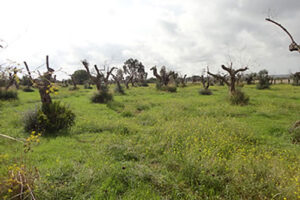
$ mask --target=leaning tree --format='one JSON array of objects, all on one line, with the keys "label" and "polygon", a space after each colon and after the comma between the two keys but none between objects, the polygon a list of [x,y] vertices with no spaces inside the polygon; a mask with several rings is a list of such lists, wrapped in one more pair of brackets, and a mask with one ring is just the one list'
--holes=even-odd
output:
[{"label": "leaning tree", "polygon": [[229,79],[227,79],[225,75],[223,76],[219,74],[214,74],[208,71],[208,74],[212,76],[217,79],[222,80],[229,88],[230,93],[233,94],[236,92],[237,78],[237,74],[244,71],[248,70],[248,67],[246,67],[238,69],[234,69],[232,68],[232,64],[231,62],[229,67],[227,67],[224,65],[221,66],[223,70],[224,70],[228,73],[229,77]]},{"label": "leaning tree", "polygon": [[289,50],[292,51],[298,51],[300,54],[300,45],[297,44],[292,36],[287,29],[277,22],[269,18],[266,18],[265,20],[270,22],[276,25],[282,29],[289,37],[291,40],[291,44],[289,46]]}]

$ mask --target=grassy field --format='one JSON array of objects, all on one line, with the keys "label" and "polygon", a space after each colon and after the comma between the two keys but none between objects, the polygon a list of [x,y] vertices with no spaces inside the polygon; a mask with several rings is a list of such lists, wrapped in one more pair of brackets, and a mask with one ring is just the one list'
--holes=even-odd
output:
[{"label": "grassy field", "polygon": [[[69,105],[76,115],[76,123],[68,133],[63,133],[56,137],[42,137],[40,142],[29,155],[26,165],[38,167],[40,176],[35,193],[39,199],[201,199],[300,199],[300,145],[292,143],[288,129],[295,121],[300,119],[300,88],[287,85],[275,85],[269,90],[258,90],[254,86],[245,86],[243,90],[250,96],[250,106],[232,106],[227,100],[228,92],[226,87],[212,86],[213,96],[202,96],[198,94],[199,85],[192,85],[185,88],[179,88],[177,93],[159,92],[153,86],[146,88],[132,88],[123,96],[114,95],[114,102],[107,104],[92,104],[89,99],[94,90],[69,91],[65,88],[60,88],[59,94],[54,96],[54,100],[59,100]],[[22,117],[27,110],[35,108],[40,101],[38,92],[31,93],[19,92],[19,101],[0,102],[0,133],[19,138],[27,138],[28,134],[23,131]],[[19,162],[23,147],[21,143],[0,137],[0,176],[5,178],[9,166]]]}]

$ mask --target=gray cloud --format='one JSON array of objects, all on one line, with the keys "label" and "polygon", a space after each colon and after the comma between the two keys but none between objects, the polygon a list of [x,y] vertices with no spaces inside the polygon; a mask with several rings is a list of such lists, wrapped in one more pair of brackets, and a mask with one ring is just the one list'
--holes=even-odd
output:
[{"label": "gray cloud", "polygon": [[[191,0],[187,1],[175,0],[158,1],[148,0],[140,1],[130,0],[124,1],[114,0],[111,6],[107,6],[105,18],[101,23],[97,20],[102,19],[96,12],[85,17],[84,13],[77,19],[81,22],[91,22],[86,27],[86,31],[75,33],[81,29],[75,26],[53,25],[53,29],[60,27],[60,33],[51,34],[52,39],[60,37],[55,47],[45,46],[41,52],[37,50],[38,44],[34,45],[32,64],[37,65],[45,60],[43,56],[48,49],[52,63],[57,68],[62,67],[69,73],[81,67],[80,60],[85,58],[100,65],[106,62],[120,67],[125,60],[131,57],[139,59],[149,68],[154,65],[161,66],[163,65],[189,75],[201,73],[202,69],[208,65],[212,71],[220,71],[220,65],[229,62],[229,55],[234,62],[234,66],[248,65],[251,71],[257,71],[261,69],[267,69],[273,74],[283,74],[300,71],[300,57],[299,53],[288,51],[289,39],[285,33],[277,27],[263,19],[270,14],[291,32],[296,41],[300,42],[300,31],[297,27],[300,16],[300,0],[285,1],[281,0],[218,0],[214,1],[204,0]],[[60,8],[68,15],[67,19],[72,19],[78,11],[72,13]],[[44,29],[38,42],[48,38]],[[23,56],[19,51],[20,56],[16,57],[25,59],[30,58],[30,54]],[[11,53],[0,55],[3,57],[8,56],[13,58],[13,51]],[[83,4],[82,8],[88,11],[89,5]]]}]

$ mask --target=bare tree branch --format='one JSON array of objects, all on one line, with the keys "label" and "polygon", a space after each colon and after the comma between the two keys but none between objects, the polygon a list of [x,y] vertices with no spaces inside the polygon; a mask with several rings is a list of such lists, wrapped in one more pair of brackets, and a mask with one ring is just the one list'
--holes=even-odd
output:
[{"label": "bare tree branch", "polygon": [[291,44],[289,46],[289,50],[292,51],[298,51],[300,54],[300,45],[297,44],[292,36],[287,29],[277,22],[269,18],[266,18],[265,20],[270,22],[280,27],[283,31],[287,33],[288,37],[289,36],[291,40]]}]

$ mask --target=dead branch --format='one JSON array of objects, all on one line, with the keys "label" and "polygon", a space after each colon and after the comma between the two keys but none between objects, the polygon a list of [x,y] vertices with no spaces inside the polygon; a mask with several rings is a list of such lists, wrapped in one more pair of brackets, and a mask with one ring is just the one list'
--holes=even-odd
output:
[{"label": "dead branch", "polygon": [[269,18],[266,18],[265,20],[270,22],[278,26],[288,35],[291,40],[291,44],[289,46],[289,50],[292,51],[298,51],[300,54],[300,45],[297,44],[292,36],[287,29],[277,22]]}]

